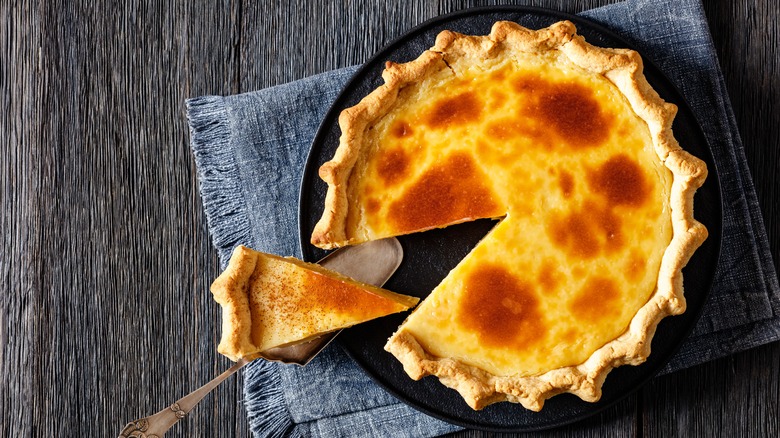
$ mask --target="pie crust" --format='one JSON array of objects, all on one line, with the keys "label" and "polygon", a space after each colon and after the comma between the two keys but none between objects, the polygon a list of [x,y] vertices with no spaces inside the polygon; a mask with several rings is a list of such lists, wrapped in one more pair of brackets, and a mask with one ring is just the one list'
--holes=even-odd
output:
[{"label": "pie crust", "polygon": [[234,250],[227,268],[213,283],[211,288],[215,301],[221,305],[223,310],[222,339],[218,346],[219,352],[234,361],[244,358],[255,359],[265,351],[278,347],[285,347],[309,341],[327,333],[390,314],[406,310],[419,302],[417,298],[398,294],[353,280],[315,264],[306,263],[290,257],[281,257],[256,251],[239,245]]},{"label": "pie crust", "polygon": [[[426,81],[430,83],[449,69],[457,76],[455,65],[463,65],[479,74],[482,62],[524,59],[530,56],[554,58],[590,75],[605,79],[622,95],[633,113],[646,125],[652,152],[662,170],[649,170],[653,173],[669,172],[668,194],[661,184],[665,198],[659,200],[670,223],[670,239],[659,255],[649,296],[629,319],[624,330],[597,348],[581,363],[515,374],[486,369],[462,358],[436,355],[423,346],[426,342],[405,328],[426,304],[422,304],[389,340],[385,348],[399,360],[413,380],[434,374],[445,385],[458,391],[474,410],[499,401],[516,402],[531,410],[540,411],[546,398],[568,391],[587,401],[597,401],[601,395],[601,387],[610,369],[626,364],[636,365],[645,361],[650,352],[650,344],[658,322],[666,316],[685,312],[682,269],[707,236],[707,229],[693,218],[693,195],[706,179],[707,169],[703,162],[681,149],[670,130],[677,106],[663,101],[646,81],[640,56],[632,50],[602,48],[590,45],[579,35],[571,22],[563,21],[537,31],[527,29],[511,22],[496,22],[488,36],[468,36],[448,31],[439,34],[433,47],[411,62],[400,64],[388,62],[382,75],[384,83],[356,105],[343,111],[339,119],[342,135],[334,158],[320,167],[320,176],[328,185],[323,216],[315,227],[311,240],[314,245],[327,249],[393,235],[419,231],[483,217],[500,218],[507,212],[500,195],[492,207],[435,222],[420,220],[418,226],[379,226],[376,231],[356,225],[353,216],[356,200],[348,189],[366,175],[355,173],[356,165],[373,147],[368,140],[384,119],[403,104],[404,90]],[[496,193],[489,190],[479,195],[484,200]],[[619,190],[609,187],[618,197],[622,196]],[[449,276],[457,276],[460,265]],[[617,276],[621,266],[611,271]]]}]

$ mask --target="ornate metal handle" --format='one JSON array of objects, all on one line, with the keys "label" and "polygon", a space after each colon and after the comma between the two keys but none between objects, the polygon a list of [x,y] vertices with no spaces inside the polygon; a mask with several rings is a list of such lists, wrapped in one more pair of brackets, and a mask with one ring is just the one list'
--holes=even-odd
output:
[{"label": "ornate metal handle", "polygon": [[209,393],[226,379],[244,366],[249,363],[249,360],[241,359],[230,368],[212,380],[196,390],[180,399],[168,407],[151,416],[139,419],[129,423],[125,426],[119,434],[119,438],[160,438],[176,423],[180,420],[203,399],[205,395]]}]

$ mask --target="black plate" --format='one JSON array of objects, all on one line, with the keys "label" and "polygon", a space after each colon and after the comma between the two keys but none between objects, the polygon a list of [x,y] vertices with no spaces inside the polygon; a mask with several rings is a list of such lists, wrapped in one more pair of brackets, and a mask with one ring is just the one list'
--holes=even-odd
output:
[{"label": "black plate", "polygon": [[[547,401],[541,413],[534,413],[517,404],[498,403],[479,411],[471,410],[456,392],[441,385],[434,376],[415,382],[404,373],[399,362],[382,349],[386,340],[402,321],[405,315],[384,318],[344,331],[338,339],[351,357],[377,382],[398,398],[422,412],[465,427],[493,431],[533,431],[567,424],[597,413],[633,392],[655,375],[677,350],[697,321],[713,280],[720,249],[722,212],[719,184],[715,166],[705,138],[690,109],[674,86],[645,58],[645,76],[665,100],[677,104],[680,109],[672,128],[684,148],[706,162],[710,176],[695,197],[695,215],[709,230],[710,236],[689,262],[684,271],[688,308],[685,314],[664,319],[656,331],[649,360],[640,366],[623,366],[611,372],[603,387],[603,396],[598,403],[587,403],[570,394],[558,395]],[[433,45],[437,33],[446,29],[474,35],[487,35],[494,21],[509,20],[530,28],[541,28],[564,19],[572,21],[589,43],[605,47],[632,47],[624,40],[602,26],[576,16],[535,7],[500,7],[471,9],[433,19],[412,30],[383,49],[357,72],[327,114],[313,142],[301,186],[299,221],[302,251],[305,259],[312,262],[326,254],[308,243],[315,224],[322,214],[326,186],[317,176],[318,168],[332,157],[338,145],[339,129],[336,121],[340,111],[355,104],[381,83],[381,72],[386,60],[408,62]],[[406,257],[398,271],[386,285],[388,289],[424,298],[496,223],[488,219],[401,237]]]}]

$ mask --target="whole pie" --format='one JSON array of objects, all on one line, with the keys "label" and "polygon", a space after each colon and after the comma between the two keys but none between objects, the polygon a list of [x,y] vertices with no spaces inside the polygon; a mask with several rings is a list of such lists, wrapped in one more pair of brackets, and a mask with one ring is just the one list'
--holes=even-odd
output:
[{"label": "whole pie", "polygon": [[273,348],[288,346],[309,341],[321,335],[386,315],[403,311],[417,304],[418,298],[398,294],[376,287],[355,281],[315,264],[306,263],[293,258],[277,256],[256,251],[239,245],[234,250],[227,268],[213,283],[211,287],[214,298],[223,308],[222,338],[217,350],[234,361],[244,358],[254,359]]},{"label": "whole pie", "polygon": [[488,36],[468,36],[449,31],[440,32],[433,47],[405,65],[388,62],[383,73],[384,84],[340,115],[341,139],[334,157],[320,168],[320,176],[328,185],[324,213],[314,230],[311,243],[324,249],[437,228],[486,217],[500,221],[427,297],[390,338],[386,346],[414,380],[433,374],[444,384],[458,391],[474,410],[505,399],[537,412],[551,395],[569,391],[588,401],[598,401],[606,374],[617,365],[642,363],[648,357],[652,335],[661,318],[685,311],[681,270],[708,233],[693,217],[693,194],[707,176],[705,163],[682,150],[670,131],[677,107],[662,100],[643,77],[640,55],[631,50],[598,48],[587,43],[566,20],[535,32],[510,22],[496,22]]}]

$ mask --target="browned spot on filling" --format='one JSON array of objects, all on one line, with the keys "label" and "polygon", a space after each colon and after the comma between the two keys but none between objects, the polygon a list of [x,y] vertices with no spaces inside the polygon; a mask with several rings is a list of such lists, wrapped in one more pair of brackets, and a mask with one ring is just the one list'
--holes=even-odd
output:
[{"label": "browned spot on filling", "polygon": [[395,306],[391,301],[380,296],[366,291],[362,288],[344,281],[338,280],[313,271],[305,271],[304,287],[306,291],[304,306],[318,307],[351,314],[357,316],[374,314],[378,311],[385,311],[390,312]]},{"label": "browned spot on filling", "polygon": [[575,345],[576,342],[579,336],[578,332],[574,329],[567,329],[562,336],[562,340],[568,345]]},{"label": "browned spot on filling", "polygon": [[377,199],[373,198],[368,198],[366,201],[365,205],[365,209],[366,213],[373,214],[374,214],[378,213],[381,207],[381,204]]},{"label": "browned spot on filling", "polygon": [[464,281],[465,292],[460,302],[457,316],[464,327],[476,333],[481,343],[487,346],[527,350],[540,341],[547,333],[539,307],[538,300],[531,286],[513,275],[501,266],[485,265],[470,274]]},{"label": "browned spot on filling", "polygon": [[506,78],[508,68],[506,67],[493,71],[490,75],[490,79],[495,82],[503,82]]},{"label": "browned spot on filling", "polygon": [[521,137],[528,138],[547,147],[549,143],[545,140],[544,135],[539,128],[534,125],[532,120],[524,120],[520,118],[505,118],[488,124],[485,128],[485,134],[494,140],[505,141],[515,138]]},{"label": "browned spot on filling", "polygon": [[638,163],[625,154],[620,154],[611,157],[597,169],[588,174],[588,183],[595,192],[605,197],[611,205],[638,207],[644,204],[649,194],[649,188],[644,174]]},{"label": "browned spot on filling", "polygon": [[452,97],[442,99],[435,103],[427,118],[427,122],[431,127],[438,128],[443,128],[455,125],[461,125],[476,121],[481,117],[483,104],[474,92],[465,92]]},{"label": "browned spot on filling", "polygon": [[565,198],[569,198],[572,194],[574,189],[574,180],[572,174],[564,170],[560,170],[558,178],[559,186]]},{"label": "browned spot on filling", "polygon": [[548,226],[548,232],[551,236],[553,243],[560,247],[564,248],[568,253],[574,256],[584,258],[591,258],[597,255],[600,249],[600,245],[599,238],[593,233],[595,232],[592,220],[587,213],[576,211],[569,213],[561,218],[555,218]]},{"label": "browned spot on filling", "polygon": [[626,123],[621,123],[617,131],[617,135],[622,138],[627,137],[632,133],[632,127]]},{"label": "browned spot on filling", "polygon": [[621,229],[622,222],[618,216],[609,207],[602,207],[592,202],[586,202],[584,206],[584,211],[590,211],[597,228],[598,232],[602,233],[604,249],[609,253],[614,252],[620,249],[624,246],[624,241]]},{"label": "browned spot on filling", "polygon": [[[553,88],[554,84],[544,79],[540,76],[531,74],[525,74],[516,78],[512,84],[512,86],[516,93],[521,94],[545,93]],[[523,96],[527,98],[531,96]]]},{"label": "browned spot on filling", "polygon": [[608,138],[610,123],[602,113],[600,106],[593,96],[591,91],[578,84],[559,84],[555,89],[549,90],[540,96],[538,110],[538,114],[543,121],[555,129],[561,137],[567,141],[574,148],[597,146]]},{"label": "browned spot on filling", "polygon": [[527,75],[521,77],[513,83],[515,91],[522,95],[521,100],[527,104],[520,109],[519,118],[536,118],[541,125],[549,128],[549,133],[557,136],[558,140],[570,147],[576,149],[599,146],[608,139],[614,123],[613,117],[603,111],[598,101],[587,87],[577,83],[554,83],[533,75]]},{"label": "browned spot on filling", "polygon": [[607,277],[595,277],[588,280],[581,290],[577,294],[568,306],[572,314],[578,319],[589,322],[596,322],[618,316],[620,309],[620,292],[615,282]]},{"label": "browned spot on filling", "polygon": [[400,148],[395,148],[386,150],[380,152],[377,158],[377,171],[380,177],[386,184],[391,185],[402,181],[409,171],[410,160],[406,152]]},{"label": "browned spot on filling", "polygon": [[580,258],[593,258],[604,250],[612,252],[623,247],[624,243],[621,231],[621,219],[609,209],[597,203],[591,202],[585,202],[583,206],[575,209],[559,217],[554,218],[547,224],[547,231],[553,243],[560,248],[564,249],[570,255]]},{"label": "browned spot on filling", "polygon": [[541,265],[538,276],[538,281],[544,292],[547,293],[553,292],[558,289],[559,281],[559,273],[555,266],[551,261],[545,260]]},{"label": "browned spot on filling", "polygon": [[481,139],[477,139],[476,148],[477,152],[477,156],[485,157],[492,153],[493,149],[493,143],[486,142]]},{"label": "browned spot on filling", "polygon": [[411,126],[406,122],[402,120],[399,120],[391,125],[390,130],[391,135],[397,138],[402,138],[411,136],[413,133]]},{"label": "browned spot on filling", "polygon": [[520,131],[516,121],[512,120],[507,121],[490,123],[486,128],[485,133],[490,137],[497,140],[506,140],[516,136]]},{"label": "browned spot on filling", "polygon": [[474,162],[472,157],[465,153],[455,153],[427,171],[397,200],[389,208],[389,220],[394,223],[401,233],[427,229],[479,218],[497,217],[505,213],[500,207],[493,192],[485,183],[489,180]]},{"label": "browned spot on filling", "polygon": [[[591,258],[605,251],[609,253],[619,250],[625,246],[624,238],[621,231],[622,222],[614,207],[621,206],[640,207],[649,196],[648,183],[642,170],[636,162],[625,154],[620,154],[611,157],[595,170],[588,173],[587,179],[589,187],[597,196],[584,202],[581,207],[575,208],[550,222],[547,227],[548,234],[554,244],[576,257]],[[565,197],[570,190],[562,170],[558,180]]]},{"label": "browned spot on filling", "polygon": [[631,281],[636,281],[640,279],[645,272],[646,268],[647,261],[645,257],[635,249],[630,252],[624,271],[627,279]]},{"label": "browned spot on filling", "polygon": [[491,93],[492,103],[491,107],[495,110],[500,110],[505,105],[507,100],[507,96],[505,93],[498,91],[494,91]]}]

